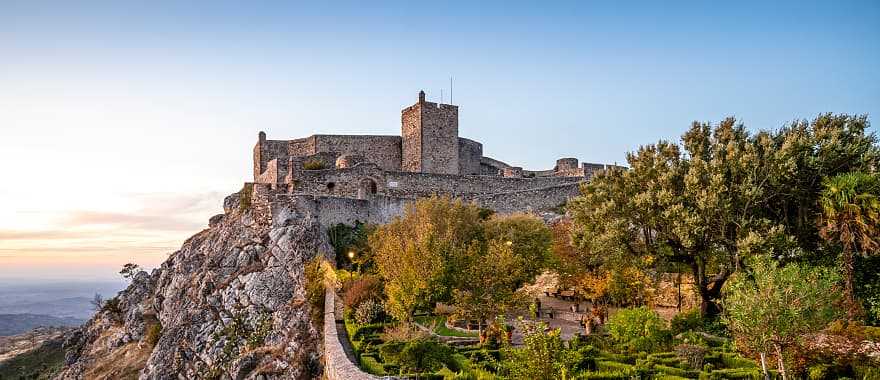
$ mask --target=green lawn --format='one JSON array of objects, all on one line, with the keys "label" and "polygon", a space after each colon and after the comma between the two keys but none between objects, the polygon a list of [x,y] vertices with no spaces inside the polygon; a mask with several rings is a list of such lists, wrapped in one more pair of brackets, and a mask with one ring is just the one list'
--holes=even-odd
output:
[{"label": "green lawn", "polygon": [[436,322],[436,325],[433,331],[435,334],[443,336],[460,337],[477,337],[477,333],[467,333],[447,328],[445,324],[446,320],[446,316],[419,316],[414,318],[417,323],[426,327],[430,327],[432,323]]}]

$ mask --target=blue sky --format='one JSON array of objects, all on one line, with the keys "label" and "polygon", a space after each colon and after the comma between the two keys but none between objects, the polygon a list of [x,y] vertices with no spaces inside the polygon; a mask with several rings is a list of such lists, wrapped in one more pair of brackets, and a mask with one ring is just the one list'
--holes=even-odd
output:
[{"label": "blue sky", "polygon": [[399,134],[399,109],[414,102],[421,88],[435,101],[454,76],[454,103],[460,105],[460,135],[484,142],[484,154],[531,169],[550,168],[557,157],[574,156],[593,162],[623,162],[626,152],[659,139],[676,139],[693,120],[716,122],[733,115],[753,129],[779,128],[786,122],[828,112],[880,115],[880,1],[782,2],[393,2],[334,2],[323,5],[287,2],[145,2],[0,2],[0,168],[6,177],[0,185],[0,264],[22,276],[79,277],[113,275],[111,268],[130,260],[155,265],[220,209],[220,199],[250,177],[250,150],[260,129],[276,140],[320,133]]}]

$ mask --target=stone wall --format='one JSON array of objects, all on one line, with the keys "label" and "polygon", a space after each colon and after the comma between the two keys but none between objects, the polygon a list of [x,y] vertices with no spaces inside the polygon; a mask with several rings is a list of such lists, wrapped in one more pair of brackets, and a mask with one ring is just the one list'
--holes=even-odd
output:
[{"label": "stone wall", "polygon": [[472,140],[464,138],[458,138],[459,164],[459,174],[464,175],[478,175],[482,174],[481,171],[480,160],[482,156],[482,144]]},{"label": "stone wall", "polygon": [[258,142],[254,148],[253,159],[253,174],[255,179],[266,170],[269,161],[280,158],[285,159],[288,155],[287,153],[288,141],[268,140],[265,139],[265,133],[260,132]]},{"label": "stone wall", "polygon": [[467,196],[462,198],[466,200],[472,200],[482,207],[488,208],[502,214],[518,212],[528,212],[552,209],[561,205],[565,204],[567,200],[579,194],[580,183],[568,183],[548,187],[478,196],[469,197]]},{"label": "stone wall", "polygon": [[422,171],[428,173],[459,174],[458,106],[426,102],[422,108]]},{"label": "stone wall", "polygon": [[435,174],[399,172],[385,172],[385,194],[392,196],[405,197],[424,197],[436,194],[448,194],[453,196],[466,195],[485,195],[493,193],[498,193],[527,190],[569,183],[579,183],[581,178],[552,177],[532,178],[508,178],[496,176],[466,176]]},{"label": "stone wall", "polygon": [[424,92],[420,92],[418,104],[405,108],[401,112],[401,118],[402,156],[401,171],[418,172],[422,171],[422,141],[421,118],[422,115],[420,105],[424,100]]},{"label": "stone wall", "polygon": [[314,135],[316,152],[334,152],[340,154],[351,154],[363,156],[367,161],[377,164],[381,169],[397,171],[401,170],[402,140],[401,136],[357,135]]},{"label": "stone wall", "polygon": [[[337,329],[337,321],[334,289],[327,287],[325,291],[324,320],[323,332],[324,344],[323,350],[324,368],[324,379],[331,380],[377,380],[382,378],[367,373],[360,370],[357,365],[350,360],[346,354],[341,341],[341,337]],[[342,319],[340,315],[338,319]]]},{"label": "stone wall", "polygon": [[459,163],[458,114],[458,106],[426,102],[424,92],[420,92],[418,101],[415,105],[405,108],[402,112],[401,120],[402,136],[402,163],[401,167],[403,171],[451,174],[458,174],[460,170]]}]

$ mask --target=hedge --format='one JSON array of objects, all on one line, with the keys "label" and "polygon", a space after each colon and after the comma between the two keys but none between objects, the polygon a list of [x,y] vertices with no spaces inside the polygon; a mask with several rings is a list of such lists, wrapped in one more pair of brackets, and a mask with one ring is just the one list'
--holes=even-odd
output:
[{"label": "hedge", "polygon": [[698,371],[691,371],[659,364],[656,364],[653,369],[655,373],[660,374],[669,375],[692,378],[699,376],[700,372]]},{"label": "hedge", "polygon": [[578,374],[571,379],[575,380],[629,380],[632,376],[630,373],[617,371],[598,371],[596,372],[585,372]]},{"label": "hedge", "polygon": [[723,363],[724,367],[733,369],[740,368],[745,368],[749,369],[753,368],[757,368],[757,364],[753,361],[749,359],[744,358],[736,354],[722,353],[721,356],[721,362]]},{"label": "hedge", "polygon": [[596,367],[598,371],[613,372],[622,372],[631,373],[635,370],[634,366],[629,364],[614,361],[596,360]]},{"label": "hedge", "polygon": [[371,356],[363,355],[360,359],[360,367],[365,371],[371,374],[379,376],[384,376],[387,374],[384,367],[381,363],[377,362],[375,358]]}]

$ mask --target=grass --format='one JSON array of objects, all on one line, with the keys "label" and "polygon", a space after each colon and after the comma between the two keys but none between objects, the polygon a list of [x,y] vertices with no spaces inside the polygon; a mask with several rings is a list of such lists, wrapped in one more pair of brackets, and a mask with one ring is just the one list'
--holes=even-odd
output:
[{"label": "grass", "polygon": [[59,338],[54,340],[46,341],[40,346],[33,350],[14,357],[0,364],[0,379],[51,379],[59,372],[63,364],[64,358],[64,352],[61,346],[62,341]]},{"label": "grass", "polygon": [[433,324],[435,324],[433,332],[438,335],[442,336],[457,337],[478,337],[477,333],[469,333],[447,328],[445,324],[446,320],[446,316],[420,316],[415,318],[415,322],[425,327],[429,327]]}]

